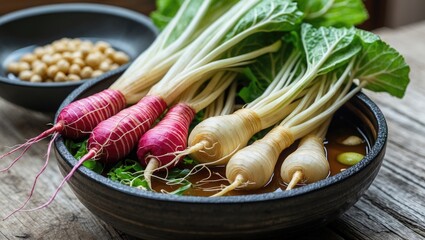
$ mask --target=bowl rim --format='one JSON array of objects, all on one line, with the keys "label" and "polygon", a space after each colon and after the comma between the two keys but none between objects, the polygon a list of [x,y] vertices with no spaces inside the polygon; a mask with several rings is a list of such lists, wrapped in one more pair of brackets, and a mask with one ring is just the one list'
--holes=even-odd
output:
[{"label": "bowl rim", "polygon": [[[4,15],[0,16],[0,26],[16,20],[38,15],[65,12],[92,12],[108,14],[129,19],[139,23],[149,28],[156,37],[158,33],[158,30],[147,16],[141,13],[122,7],[112,5],[95,3],[59,3],[57,4],[50,4],[31,7],[11,12]],[[71,82],[73,81],[61,82],[31,82],[14,79],[10,79],[4,76],[0,76],[0,81],[11,85],[15,85],[24,87],[47,88],[54,88],[78,86],[87,82],[100,79],[104,79],[110,75],[104,74],[98,77],[85,79],[82,81]],[[128,67],[129,63],[127,63],[109,72],[113,72],[115,73],[123,71]]]},{"label": "bowl rim", "polygon": [[[353,175],[357,174],[363,169],[373,162],[385,150],[388,134],[388,129],[385,117],[377,105],[366,95],[362,92],[358,92],[354,97],[371,110],[373,117],[376,121],[376,136],[375,143],[371,145],[369,150],[362,161],[342,172],[319,181],[288,191],[278,191],[266,193],[234,196],[223,196],[214,198],[198,196],[185,196],[160,193],[142,190],[116,182],[92,171],[84,167],[77,168],[77,172],[90,179],[112,190],[133,196],[158,201],[169,201],[181,203],[212,204],[232,204],[251,203],[269,201],[273,201],[300,196],[327,188],[349,178]],[[70,153],[65,146],[62,136],[60,135],[54,140],[56,152],[61,156],[65,163],[72,167],[78,162]],[[75,97],[80,95],[101,80],[88,82],[79,87],[75,90],[64,100],[55,116],[55,122],[61,109],[75,99]]]}]

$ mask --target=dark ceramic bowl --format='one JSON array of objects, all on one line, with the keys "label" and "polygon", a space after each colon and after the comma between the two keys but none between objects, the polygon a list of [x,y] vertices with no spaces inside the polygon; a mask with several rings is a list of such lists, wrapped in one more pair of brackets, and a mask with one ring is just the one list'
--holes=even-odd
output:
[{"label": "dark ceramic bowl", "polygon": [[[385,152],[387,137],[387,129],[386,122],[382,113],[379,109],[366,95],[359,93],[342,108],[359,116],[362,131],[367,137],[370,143],[370,149],[364,159],[359,163],[338,174],[321,181],[288,191],[284,191],[254,195],[218,197],[214,198],[170,195],[140,190],[126,186],[110,180],[83,167],[78,170],[68,182],[78,198],[91,212],[114,227],[128,234],[145,239],[214,239],[221,238],[244,239],[266,239],[275,238],[280,239],[301,230],[323,226],[338,217],[355,203],[370,185],[379,171]],[[108,87],[113,79],[107,79],[103,81],[97,80],[83,85],[66,98],[62,106],[66,105],[76,99],[92,94]],[[56,154],[61,173],[66,175],[77,162],[65,147],[63,138],[59,137],[55,142]]]},{"label": "dark ceramic bowl", "polygon": [[[108,42],[115,48],[126,52],[132,60],[151,44],[157,33],[155,27],[145,15],[121,8],[112,6],[97,4],[81,4],[56,4],[30,8],[14,12],[0,17],[0,96],[12,103],[35,110],[49,112],[55,112],[66,97],[85,81],[91,81],[92,79],[76,82],[50,83],[34,83],[20,80],[12,77],[7,73],[6,66],[12,61],[16,61],[25,53],[32,52],[35,47],[45,45],[64,37],[88,39],[94,41],[102,40]],[[114,70],[112,74],[122,72],[126,69],[127,65]],[[97,78],[103,78],[108,76],[101,76]]]}]

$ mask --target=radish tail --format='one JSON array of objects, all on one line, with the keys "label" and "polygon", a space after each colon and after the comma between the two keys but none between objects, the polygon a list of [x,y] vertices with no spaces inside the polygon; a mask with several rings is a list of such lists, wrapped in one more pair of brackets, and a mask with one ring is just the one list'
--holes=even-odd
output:
[{"label": "radish tail", "polygon": [[64,178],[53,194],[47,202],[40,206],[32,209],[27,209],[21,210],[19,211],[28,212],[38,210],[48,206],[55,198],[64,185],[73,175],[76,171],[85,161],[95,158],[97,154],[97,150],[91,149],[88,153],[81,158],[71,170]]},{"label": "radish tail", "polygon": [[149,189],[152,189],[151,179],[153,172],[157,169],[159,165],[159,161],[155,158],[151,158],[145,169],[144,173],[144,177],[148,185]]},{"label": "radish tail", "polygon": [[29,194],[26,200],[23,204],[8,215],[4,218],[2,219],[5,220],[11,216],[15,213],[19,211],[25,207],[31,198],[34,192],[36,184],[38,180],[38,179],[47,167],[48,164],[51,151],[54,140],[56,139],[59,133],[55,133],[49,143],[46,155],[46,160],[43,166],[38,173],[35,178],[31,189]]},{"label": "radish tail", "polygon": [[20,155],[13,160],[9,165],[9,166],[5,168],[0,170],[0,172],[4,172],[9,170],[29,149],[32,145],[44,139],[53,134],[59,133],[63,128],[63,126],[62,122],[60,122],[56,124],[51,128],[45,131],[36,137],[30,139],[23,144],[20,145],[8,152],[0,156],[0,160],[1,159],[14,153],[23,148],[23,150]]},{"label": "radish tail", "polygon": [[286,190],[290,190],[294,188],[302,179],[303,178],[303,174],[302,171],[298,170],[299,171],[296,171],[293,175],[291,180],[286,189]]},{"label": "radish tail", "polygon": [[242,185],[244,181],[245,181],[243,176],[239,174],[233,182],[234,183],[232,183],[223,189],[219,192],[211,196],[212,197],[222,196],[233,190]]}]

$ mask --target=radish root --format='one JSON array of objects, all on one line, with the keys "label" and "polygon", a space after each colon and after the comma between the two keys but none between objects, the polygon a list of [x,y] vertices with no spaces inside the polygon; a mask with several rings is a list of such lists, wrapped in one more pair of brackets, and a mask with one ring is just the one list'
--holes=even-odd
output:
[{"label": "radish root", "polygon": [[294,188],[304,177],[304,175],[302,171],[301,170],[297,170],[292,176],[292,178],[287,187],[286,190],[290,190]]},{"label": "radish root", "polygon": [[211,196],[212,197],[222,196],[233,190],[242,185],[243,185],[246,180],[244,179],[243,175],[239,174],[231,184],[227,186],[219,192]]}]

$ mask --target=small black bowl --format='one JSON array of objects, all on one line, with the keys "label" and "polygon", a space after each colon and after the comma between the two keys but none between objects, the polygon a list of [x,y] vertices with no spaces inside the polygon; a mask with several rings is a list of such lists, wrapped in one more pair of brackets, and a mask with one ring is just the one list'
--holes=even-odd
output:
[{"label": "small black bowl", "polygon": [[[153,42],[157,34],[157,30],[145,15],[119,7],[97,4],[72,3],[70,4],[56,4],[30,8],[14,12],[0,17],[0,44],[1,48],[0,55],[0,96],[13,103],[30,109],[47,112],[55,112],[66,97],[74,90],[84,82],[94,80],[88,79],[77,82],[47,83],[33,83],[10,77],[6,70],[9,63],[17,60],[25,53],[32,52],[35,47],[45,45],[62,38],[80,38],[95,41],[103,40],[109,43],[116,49],[122,50],[129,55],[132,61]],[[98,78],[104,78],[110,75],[122,73],[127,68],[128,64],[126,64]]]},{"label": "small black bowl", "polygon": [[[251,195],[219,197],[215,198],[171,195],[141,190],[120,184],[94,172],[84,167],[80,167],[71,178],[69,182],[72,189],[81,202],[94,214],[112,226],[128,234],[144,239],[214,239],[221,238],[244,239],[281,239],[290,234],[322,226],[337,218],[357,201],[374,180],[380,168],[385,153],[387,138],[387,127],[385,119],[379,108],[364,93],[359,93],[346,104],[342,109],[354,114],[359,120],[362,131],[369,140],[370,148],[362,161],[342,172],[328,178],[293,190]],[[77,99],[100,91],[108,87],[114,79],[106,79],[102,81],[98,80],[83,85],[66,98],[62,107]],[[59,168],[65,176],[77,162],[65,146],[63,137],[58,137],[55,142],[55,147]]]}]

